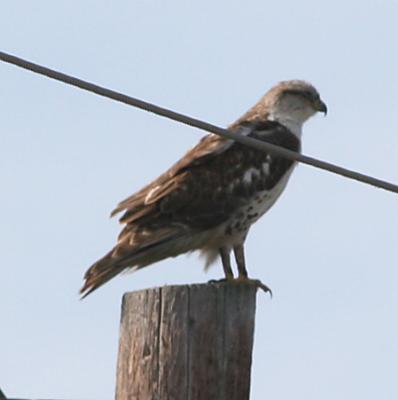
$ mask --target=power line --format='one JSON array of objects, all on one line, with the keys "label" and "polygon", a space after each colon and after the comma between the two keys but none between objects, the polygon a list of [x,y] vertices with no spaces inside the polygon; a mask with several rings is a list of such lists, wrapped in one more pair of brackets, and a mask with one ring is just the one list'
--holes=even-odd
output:
[{"label": "power line", "polygon": [[284,148],[249,137],[241,135],[214,125],[158,106],[97,85],[60,72],[0,51],[0,60],[48,77],[97,94],[156,114],[208,132],[210,132],[235,141],[256,149],[277,155],[321,169],[389,191],[398,193],[398,185],[385,181],[357,172],[323,161],[288,150]]}]

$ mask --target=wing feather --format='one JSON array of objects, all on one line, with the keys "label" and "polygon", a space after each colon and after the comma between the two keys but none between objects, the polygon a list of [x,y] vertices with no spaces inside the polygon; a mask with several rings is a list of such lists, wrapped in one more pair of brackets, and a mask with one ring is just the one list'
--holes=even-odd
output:
[{"label": "wing feather", "polygon": [[[155,202],[168,194],[176,188],[176,184],[183,179],[183,175],[180,180],[174,179],[179,175],[183,174],[187,169],[201,165],[213,158],[224,152],[231,147],[234,142],[214,134],[209,134],[202,138],[198,144],[186,153],[186,155],[175,164],[167,171],[142,189],[119,203],[117,207],[111,213],[112,217],[124,210],[126,210],[125,214],[120,219],[121,223],[127,222],[135,212],[140,212],[144,206]],[[244,136],[250,134],[251,129],[245,126],[238,126],[233,129]]]}]

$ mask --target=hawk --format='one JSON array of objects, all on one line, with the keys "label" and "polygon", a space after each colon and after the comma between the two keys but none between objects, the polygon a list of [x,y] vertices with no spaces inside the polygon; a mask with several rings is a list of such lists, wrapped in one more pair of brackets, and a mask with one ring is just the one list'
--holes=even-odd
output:
[{"label": "hawk", "polygon": [[[113,249],[89,268],[85,275],[85,283],[81,290],[82,297],[86,296],[123,271],[129,269],[134,271],[169,257],[175,257],[183,253],[199,250],[206,259],[206,268],[220,255],[226,281],[248,283],[253,282],[266,290],[270,290],[259,281],[249,279],[245,264],[244,243],[251,225],[270,209],[284,190],[296,163],[290,160],[255,149],[213,134],[208,134],[182,158],[167,171],[142,189],[121,202],[111,215],[123,212],[120,221],[124,226]],[[232,131],[300,153],[303,123],[317,112],[327,113],[327,109],[318,92],[310,83],[298,80],[280,82],[265,94],[251,109],[228,128]],[[233,250],[239,277],[234,277],[229,256]]]}]

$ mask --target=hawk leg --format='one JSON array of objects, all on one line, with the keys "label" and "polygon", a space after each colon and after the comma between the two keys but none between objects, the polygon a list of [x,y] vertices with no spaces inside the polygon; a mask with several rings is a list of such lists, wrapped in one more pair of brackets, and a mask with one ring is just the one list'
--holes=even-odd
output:
[{"label": "hawk leg", "polygon": [[244,249],[243,244],[241,244],[234,247],[234,253],[236,262],[238,269],[239,274],[239,278],[248,278],[248,275],[245,263]]},{"label": "hawk leg", "polygon": [[272,298],[272,292],[270,288],[259,280],[251,279],[248,276],[247,270],[246,268],[244,252],[244,248],[243,243],[234,247],[234,252],[236,263],[238,268],[239,276],[235,280],[236,283],[241,283],[246,284],[253,285],[261,289],[265,292],[269,292]]},{"label": "hawk leg", "polygon": [[226,277],[218,280],[211,280],[207,283],[214,284],[233,282],[234,281],[234,277],[230,259],[230,251],[226,248],[224,247],[219,249],[219,253],[221,258],[222,263],[225,276]]},{"label": "hawk leg", "polygon": [[230,258],[230,254],[229,250],[224,247],[219,250],[221,258],[226,281],[229,281],[234,279],[234,277],[231,265]]}]

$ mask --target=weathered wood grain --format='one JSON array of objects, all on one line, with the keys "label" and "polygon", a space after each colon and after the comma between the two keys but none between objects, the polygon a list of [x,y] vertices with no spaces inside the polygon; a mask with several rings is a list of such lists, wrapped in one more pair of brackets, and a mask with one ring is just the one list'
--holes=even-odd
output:
[{"label": "weathered wood grain", "polygon": [[224,285],[203,284],[195,285],[169,286],[124,294],[123,298],[117,376],[116,400],[249,400],[251,363],[254,329],[255,303],[256,288],[244,285]]},{"label": "weathered wood grain", "polygon": [[160,296],[160,289],[152,289],[133,293],[125,294],[123,298],[119,350],[117,385],[117,399],[154,399],[153,394],[158,392],[159,348],[159,320]]},{"label": "weathered wood grain", "polygon": [[189,295],[189,288],[186,286],[179,286],[177,290],[175,286],[161,288],[161,300],[162,303],[159,332],[160,336],[159,361],[159,391],[158,398],[163,400],[188,399],[187,393],[188,383],[186,370],[187,366],[187,356],[189,340],[189,322],[188,317]]}]

